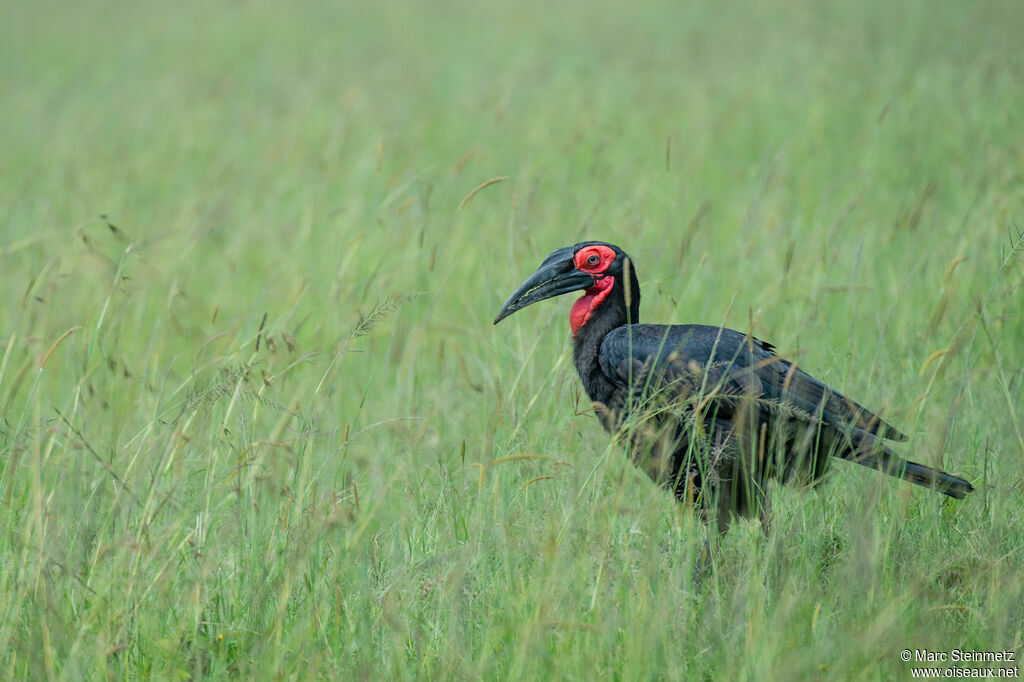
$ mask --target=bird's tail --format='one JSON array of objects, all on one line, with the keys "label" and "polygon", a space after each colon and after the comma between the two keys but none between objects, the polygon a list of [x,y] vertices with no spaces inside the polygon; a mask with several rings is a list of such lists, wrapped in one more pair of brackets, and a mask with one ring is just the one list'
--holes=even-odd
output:
[{"label": "bird's tail", "polygon": [[[864,466],[878,470],[887,474],[936,491],[957,499],[963,499],[975,489],[966,479],[946,473],[941,470],[901,458],[897,454],[882,445],[881,448],[868,453],[861,453],[849,459]],[[879,448],[877,442],[874,447]]]}]

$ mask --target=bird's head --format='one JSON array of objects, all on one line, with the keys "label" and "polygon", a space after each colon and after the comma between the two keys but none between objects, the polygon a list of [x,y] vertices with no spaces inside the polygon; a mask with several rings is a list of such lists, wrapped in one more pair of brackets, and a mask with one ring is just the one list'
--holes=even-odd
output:
[{"label": "bird's head", "polygon": [[542,300],[581,290],[586,293],[574,304],[570,317],[573,336],[597,313],[613,312],[621,313],[621,323],[638,321],[640,291],[631,259],[619,247],[603,242],[591,241],[557,249],[547,256],[537,270],[509,297],[494,320],[496,324],[516,311]]}]

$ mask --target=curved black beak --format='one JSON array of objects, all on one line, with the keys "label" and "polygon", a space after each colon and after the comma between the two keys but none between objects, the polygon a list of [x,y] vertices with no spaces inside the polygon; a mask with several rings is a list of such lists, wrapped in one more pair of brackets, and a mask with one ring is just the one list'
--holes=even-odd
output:
[{"label": "curved black beak", "polygon": [[493,324],[496,324],[516,311],[542,300],[590,287],[594,282],[594,277],[575,268],[573,247],[564,247],[549,254],[539,268],[517,288],[504,304],[495,319]]}]

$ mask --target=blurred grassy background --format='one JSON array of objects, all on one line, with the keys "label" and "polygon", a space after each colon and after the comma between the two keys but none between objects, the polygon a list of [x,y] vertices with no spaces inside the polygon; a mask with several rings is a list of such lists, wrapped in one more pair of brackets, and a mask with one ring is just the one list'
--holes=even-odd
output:
[{"label": "blurred grassy background", "polygon": [[[1,667],[6,678],[228,677],[874,679],[909,676],[902,648],[1022,649],[1024,595],[1022,250],[1012,251],[1024,208],[1024,54],[1019,47],[1024,8],[1017,2],[803,3],[783,0],[745,3],[561,3],[294,3],[6,3],[0,10],[0,291]],[[645,321],[726,323],[772,340],[814,374],[885,413],[912,435],[906,451],[972,479],[979,492],[958,504],[844,465],[817,492],[776,491],[777,524],[767,542],[753,524],[733,528],[708,580],[694,585],[692,569],[704,538],[699,524],[633,468],[590,416],[569,358],[566,300],[531,308],[495,328],[490,323],[502,300],[551,250],[588,237],[620,243],[638,263]],[[481,181],[508,176],[465,201]]]}]

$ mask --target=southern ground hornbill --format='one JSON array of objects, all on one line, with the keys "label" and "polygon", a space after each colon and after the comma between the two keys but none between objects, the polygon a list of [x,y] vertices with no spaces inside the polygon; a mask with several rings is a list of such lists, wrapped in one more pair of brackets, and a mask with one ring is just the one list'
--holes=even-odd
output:
[{"label": "southern ground hornbill", "polygon": [[766,514],[765,489],[769,478],[811,485],[825,473],[831,456],[837,456],[960,499],[974,490],[968,481],[924,465],[902,459],[881,441],[907,438],[874,413],[828,387],[775,353],[771,344],[731,329],[701,325],[656,325],[639,323],[640,290],[631,259],[618,247],[601,242],[584,242],[552,252],[535,272],[509,297],[495,319],[495,324],[519,309],[547,298],[582,290],[570,313],[575,365],[604,429],[621,438],[634,460],[653,480],[671,489],[680,501],[691,501],[724,532],[732,515]]}]

